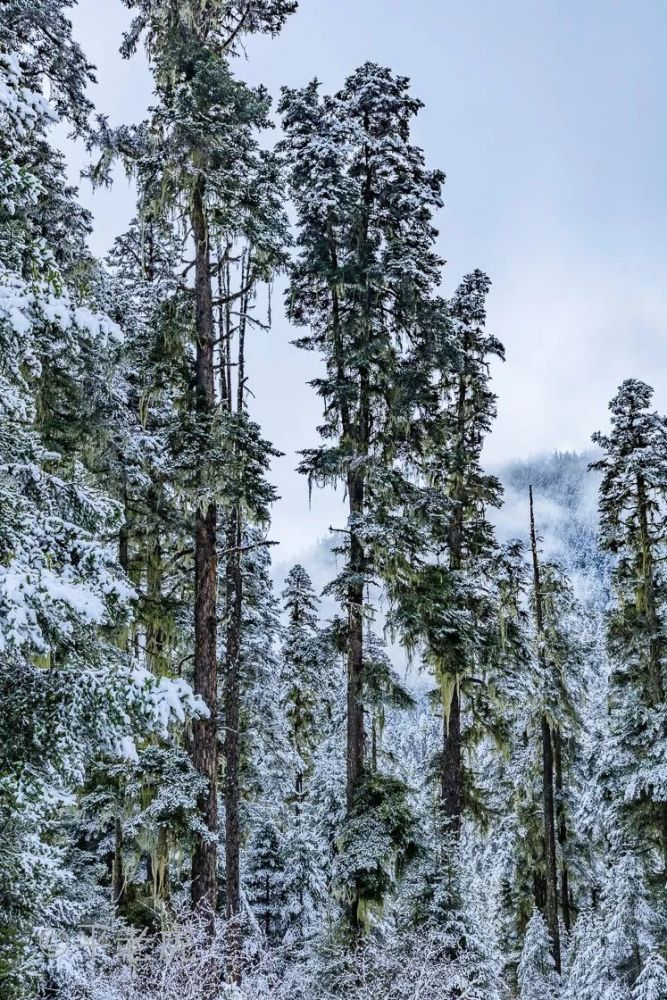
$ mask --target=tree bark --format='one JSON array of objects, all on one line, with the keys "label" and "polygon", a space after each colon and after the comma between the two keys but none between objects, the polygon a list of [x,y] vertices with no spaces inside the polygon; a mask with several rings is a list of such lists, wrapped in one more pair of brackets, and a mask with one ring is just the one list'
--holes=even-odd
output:
[{"label": "tree bark", "polygon": [[[209,710],[209,718],[196,719],[193,724],[192,754],[194,766],[206,779],[207,786],[198,803],[205,831],[196,834],[192,865],[192,884],[191,895],[193,907],[205,910],[213,930],[213,917],[217,904],[217,846],[218,824],[217,795],[217,689],[216,606],[217,601],[216,506],[213,499],[201,504],[196,514],[195,535],[194,688]],[[215,407],[213,310],[210,283],[210,253],[208,227],[204,203],[204,182],[200,177],[193,191],[191,219],[195,244],[196,378],[196,410],[204,440]],[[203,454],[199,485],[205,486],[207,457]]]},{"label": "tree bark", "polygon": [[565,930],[569,933],[571,926],[571,917],[569,891],[569,872],[566,860],[567,838],[567,827],[564,803],[564,792],[562,758],[562,741],[560,731],[555,729],[554,737],[555,772],[556,788],[556,810],[558,825],[558,841],[561,857],[560,880],[560,893],[561,909]]},{"label": "tree bark", "polygon": [[[543,810],[544,831],[545,893],[546,897],[545,916],[551,939],[554,960],[557,971],[561,972],[560,936],[558,914],[558,882],[556,848],[556,832],[554,798],[554,771],[552,731],[545,713],[541,720],[542,762]],[[533,563],[535,620],[538,645],[538,657],[542,670],[546,671],[543,647],[543,615],[540,571],[535,524],[532,485],[529,489],[531,545]]]},{"label": "tree bark", "polygon": [[114,845],[112,875],[112,899],[114,904],[118,909],[122,909],[125,903],[125,890],[126,886],[122,852],[123,844],[123,837],[121,821],[117,815],[114,824]]},{"label": "tree bark", "polygon": [[[461,697],[459,680],[463,665],[457,662],[458,652],[455,648],[451,658],[452,673],[447,678],[454,688],[447,694],[450,699],[449,706],[443,705],[443,747],[441,781],[441,805],[444,833],[460,838],[463,807],[463,766],[461,720]],[[448,543],[450,568],[455,574],[461,571],[464,561],[464,506],[466,499],[464,488],[467,460],[466,437],[466,398],[468,375],[467,362],[469,347],[469,336],[466,330],[462,347],[464,364],[458,380],[456,412],[456,442],[454,474],[451,497],[453,504],[453,510],[448,532]]]},{"label": "tree bark", "polygon": [[441,806],[444,823],[444,833],[453,834],[457,839],[460,835],[463,804],[463,778],[460,703],[458,685],[455,681],[449,708],[449,716],[443,708],[443,755],[441,779]]},{"label": "tree bark", "polygon": [[558,917],[558,890],[553,779],[553,749],[551,728],[544,714],[541,721],[543,797],[544,835],[546,882],[546,919],[552,943],[554,959],[557,971],[561,972],[559,922]]},{"label": "tree bark", "polygon": [[[352,808],[357,787],[363,773],[365,740],[363,700],[363,612],[365,563],[363,546],[353,528],[350,543],[350,571],[351,579],[348,586],[348,629],[347,726],[347,793],[348,809]],[[351,517],[362,516],[364,503],[364,483],[362,477],[351,471],[348,476],[349,508]]]},{"label": "tree bark", "polygon": [[[243,620],[243,581],[241,557],[242,543],[242,510],[239,502],[232,506],[226,534],[226,648],[224,678],[225,738],[225,820],[226,904],[227,933],[226,937],[227,971],[230,981],[239,984],[242,978],[240,914],[241,910],[240,865],[241,834],[240,817],[241,782],[241,643]],[[248,306],[248,297],[243,295],[240,306],[236,404],[236,411],[240,416],[244,409],[245,371],[245,317]],[[228,386],[227,406],[230,412],[234,409],[230,382]],[[243,286],[245,278],[242,270],[241,281]]]},{"label": "tree bark", "polygon": [[[648,502],[644,478],[640,472],[636,480],[638,510],[640,529],[640,541],[642,552],[642,571],[645,611],[649,633],[649,660],[648,664],[649,684],[649,698],[654,708],[664,704],[665,694],[662,676],[662,647],[658,634],[660,630],[656,608],[653,560],[653,547],[649,527]],[[659,834],[662,841],[662,849],[665,871],[667,871],[667,803],[657,803]]]},{"label": "tree bark", "polygon": [[241,562],[241,530],[239,509],[235,507],[232,513],[226,537],[228,550],[226,572],[227,624],[224,684],[225,734],[224,748],[225,754],[225,847],[226,869],[227,968],[230,979],[237,984],[241,981],[241,944],[239,920],[241,907],[240,884],[240,655],[243,600]]}]

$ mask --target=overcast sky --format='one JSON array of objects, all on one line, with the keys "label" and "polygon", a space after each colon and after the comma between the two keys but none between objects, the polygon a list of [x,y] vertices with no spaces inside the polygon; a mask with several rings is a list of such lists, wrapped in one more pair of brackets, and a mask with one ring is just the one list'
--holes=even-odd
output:
[{"label": "overcast sky", "polygon": [[[544,451],[587,448],[593,430],[605,426],[607,402],[622,378],[639,377],[655,385],[657,405],[667,410],[667,373],[664,318],[667,311],[667,120],[663,108],[667,86],[667,3],[660,0],[304,0],[278,39],[254,40],[236,70],[250,82],[263,82],[276,97],[282,84],[301,85],[316,75],[328,89],[337,89],[356,66],[370,58],[412,78],[414,93],[426,103],[414,132],[431,165],[446,170],[445,207],[439,218],[441,252],[448,262],[442,279],[445,292],[452,291],[461,275],[478,266],[490,274],[489,327],[506,345],[507,361],[495,371],[500,414],[486,453],[491,464]],[[257,335],[251,361],[253,412],[267,435],[286,454],[273,471],[283,499],[275,511],[273,536],[283,540],[281,556],[290,559],[339,520],[336,498],[316,495],[309,511],[306,486],[293,472],[296,450],[312,443],[320,406],[304,382],[316,372],[316,359],[288,346],[292,332],[279,316],[271,333]],[[72,15],[77,37],[97,67],[98,85],[92,93],[98,108],[115,123],[140,120],[150,99],[150,80],[142,55],[127,63],[116,54],[128,13],[119,0],[80,0]],[[95,215],[94,251],[104,253],[133,213],[133,192],[121,175],[111,190],[92,195],[84,183],[81,197]],[[81,152],[70,149],[73,178],[83,163]]]}]

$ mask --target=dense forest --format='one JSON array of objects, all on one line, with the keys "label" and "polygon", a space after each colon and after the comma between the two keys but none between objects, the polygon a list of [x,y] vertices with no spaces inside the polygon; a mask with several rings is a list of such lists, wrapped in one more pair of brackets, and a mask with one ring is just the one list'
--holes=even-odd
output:
[{"label": "dense forest", "polygon": [[[154,101],[141,124],[110,123],[87,96],[94,70],[72,34],[67,0],[0,0],[0,995],[3,1000],[288,1000],[667,1000],[667,419],[653,409],[651,387],[630,377],[617,390],[588,455],[560,454],[488,472],[482,454],[497,412],[489,367],[504,358],[504,347],[486,327],[488,277],[475,269],[445,298],[436,226],[445,178],[412,140],[420,105],[408,79],[372,62],[358,67],[333,94],[314,81],[271,98],[233,73],[249,35],[280,33],[297,0],[104,0],[131,9],[132,27],[117,43],[128,60],[145,51],[153,77]],[[266,333],[283,296],[297,350],[314,352],[320,372],[310,387],[321,403],[320,444],[299,454],[304,493],[337,488],[347,510],[317,558],[331,572],[322,593],[302,564],[278,581],[273,566],[271,463],[281,447],[254,419],[250,340]],[[58,122],[87,144],[91,183],[108,185],[117,162],[131,175],[137,195],[135,219],[100,261],[87,248],[93,221],[66,180],[66,163],[52,136]]]}]

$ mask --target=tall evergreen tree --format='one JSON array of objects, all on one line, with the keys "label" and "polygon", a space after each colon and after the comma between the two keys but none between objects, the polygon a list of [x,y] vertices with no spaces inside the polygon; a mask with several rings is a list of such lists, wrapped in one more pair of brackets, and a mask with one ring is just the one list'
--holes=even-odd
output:
[{"label": "tall evergreen tree", "polygon": [[498,717],[488,697],[498,699],[508,664],[501,665],[516,640],[513,627],[503,633],[502,558],[488,516],[488,508],[501,505],[502,489],[497,478],[485,472],[480,461],[483,444],[495,416],[495,397],[490,388],[489,364],[493,357],[503,357],[503,346],[485,330],[485,300],[489,286],[488,278],[478,270],[465,277],[448,307],[457,364],[438,383],[438,395],[424,417],[426,448],[415,464],[427,490],[426,522],[430,551],[435,555],[421,567],[401,600],[397,618],[408,642],[421,644],[426,662],[438,682],[442,707],[442,747],[439,755],[441,822],[447,836],[460,837],[463,810],[472,808],[477,798],[472,774],[465,775],[464,750],[495,729]]},{"label": "tall evergreen tree", "polygon": [[667,433],[666,419],[650,408],[653,390],[641,381],[626,380],[610,403],[611,429],[609,434],[596,433],[593,438],[603,451],[603,457],[591,466],[602,473],[599,504],[601,546],[614,557],[613,582],[615,605],[609,618],[608,633],[612,663],[610,721],[615,757],[617,807],[624,818],[628,834],[660,853],[662,868],[667,870],[667,723],[665,645],[665,603],[667,599],[667,582],[663,568],[667,529],[664,512],[667,489],[667,467],[665,456]]},{"label": "tall evergreen tree", "polygon": [[[544,843],[544,853],[545,913],[553,950],[556,972],[561,973],[560,937],[558,907],[558,882],[556,848],[556,828],[554,742],[551,722],[545,710],[541,718],[543,839]],[[545,631],[542,582],[537,543],[532,490],[532,485],[529,490],[530,502],[530,527],[533,570],[533,602],[538,663],[543,679],[547,681],[548,666],[545,655],[544,642]]]},{"label": "tall evergreen tree", "polygon": [[[312,483],[344,483],[348,502],[344,569],[333,588],[347,613],[347,809],[354,827],[370,822],[382,789],[366,787],[368,752],[364,705],[365,673],[364,634],[368,607],[366,591],[376,581],[405,572],[410,534],[396,512],[409,513],[410,486],[396,459],[410,437],[420,399],[432,393],[430,374],[443,357],[446,335],[440,304],[433,298],[441,263],[434,249],[433,211],[439,207],[443,174],[426,169],[423,154],[410,140],[411,121],[422,105],[408,93],[408,80],[369,62],[354,73],[336,95],[321,97],[317,81],[300,90],[284,90],[281,105],[285,137],[282,147],[290,166],[291,189],[297,212],[299,251],[292,269],[287,309],[293,322],[311,330],[297,345],[322,353],[326,372],[313,383],[325,405],[325,419],[320,431],[326,443],[304,453],[300,468]],[[351,889],[347,911],[354,927],[362,900],[360,888]]]},{"label": "tall evergreen tree", "polygon": [[[0,682],[3,694],[1,811],[4,832],[0,863],[0,890],[3,900],[0,928],[0,973],[3,996],[34,996],[45,971],[44,936],[88,922],[103,905],[85,861],[85,845],[74,842],[72,814],[76,796],[95,760],[135,757],[137,743],[154,731],[164,732],[174,715],[206,714],[185,683],[156,682],[122,641],[135,596],[113,549],[122,521],[122,509],[96,485],[89,462],[91,446],[103,420],[99,407],[121,337],[118,325],[96,308],[94,292],[100,274],[85,245],[90,221],[65,181],[63,159],[49,144],[49,128],[59,119],[83,130],[90,107],[83,91],[92,71],[72,37],[64,3],[46,4],[5,4],[0,29],[0,418],[0,636],[3,658]],[[41,92],[50,82],[51,103]]]},{"label": "tall evergreen tree", "polygon": [[305,794],[305,782],[313,767],[313,756],[321,731],[320,718],[329,683],[323,639],[319,631],[317,612],[319,602],[313,590],[309,576],[300,564],[289,570],[282,596],[287,619],[282,647],[282,703],[289,729],[290,742],[299,762],[294,781],[294,807],[297,813]]},{"label": "tall evergreen tree", "polygon": [[[213,7],[203,0],[183,5],[167,0],[125,0],[137,13],[125,38],[124,52],[130,54],[144,36],[154,72],[158,99],[149,124],[112,133],[102,121],[98,140],[106,151],[93,176],[103,177],[110,158],[119,151],[138,177],[143,214],[168,211],[186,224],[195,248],[193,301],[195,349],[192,418],[187,447],[196,484],[194,543],[195,602],[194,607],[194,686],[210,709],[209,718],[195,724],[192,747],[194,764],[207,780],[207,790],[200,803],[203,825],[193,856],[192,901],[213,913],[217,903],[217,604],[218,509],[221,489],[219,468],[235,451],[226,441],[228,405],[219,408],[216,387],[216,331],[212,277],[222,275],[229,261],[229,250],[239,238],[246,238],[252,246],[244,287],[236,294],[219,284],[218,305],[223,309],[233,299],[247,302],[252,287],[269,274],[282,237],[279,219],[276,242],[275,199],[265,197],[270,166],[257,152],[257,131],[268,125],[268,100],[263,90],[253,90],[233,80],[228,63],[250,33],[276,34],[296,4],[287,0],[267,0],[241,5],[232,0]],[[238,637],[233,630],[226,638],[225,690],[226,912],[233,925],[240,912],[239,753],[239,678]],[[235,623],[239,621],[240,584],[237,564],[243,531],[237,516],[226,529],[227,548],[237,553],[236,561],[225,560],[227,601],[236,601]],[[238,947],[230,937],[230,962],[234,978],[239,978]],[[244,383],[239,377],[239,397],[242,402]],[[216,243],[224,248],[215,260]],[[267,209],[274,211],[274,220],[266,216]]]},{"label": "tall evergreen tree", "polygon": [[[501,488],[497,479],[485,473],[481,465],[482,447],[496,414],[496,400],[490,388],[489,364],[493,357],[505,357],[502,345],[485,330],[485,301],[490,282],[482,272],[476,271],[464,278],[450,305],[450,313],[460,358],[459,366],[446,389],[447,397],[442,426],[437,430],[441,447],[436,449],[435,481],[445,492],[450,509],[445,542],[447,567],[452,579],[454,606],[463,619],[479,619],[476,590],[476,578],[494,550],[493,531],[487,519],[487,508],[501,505]],[[464,801],[461,698],[466,692],[466,682],[478,664],[485,671],[483,646],[475,635],[467,636],[465,623],[462,632],[451,641],[443,657],[433,649],[428,656],[433,657],[443,697],[442,810],[447,825],[455,834],[459,833]]]},{"label": "tall evergreen tree", "polygon": [[[137,592],[136,615],[125,640],[156,678],[171,673],[190,675],[193,584],[189,561],[188,488],[179,473],[179,439],[183,412],[187,412],[190,375],[189,347],[191,326],[188,291],[177,272],[182,255],[182,239],[164,219],[133,220],[128,232],[115,241],[99,295],[123,330],[123,344],[116,361],[114,389],[104,434],[94,459],[98,476],[123,505],[124,519],[118,540],[119,558]],[[89,792],[88,814],[95,804],[115,823],[113,868],[114,898],[121,911],[135,919],[152,919],[150,911],[167,906],[172,880],[181,881],[180,851],[171,851],[176,834],[191,841],[195,828],[191,790],[203,793],[202,784],[189,766],[180,746],[164,743],[139,749],[139,762],[128,762],[126,775],[115,765],[110,787],[98,769],[98,786]],[[110,793],[115,803],[115,821],[101,805]],[[145,873],[143,885],[138,884],[141,872]]]}]

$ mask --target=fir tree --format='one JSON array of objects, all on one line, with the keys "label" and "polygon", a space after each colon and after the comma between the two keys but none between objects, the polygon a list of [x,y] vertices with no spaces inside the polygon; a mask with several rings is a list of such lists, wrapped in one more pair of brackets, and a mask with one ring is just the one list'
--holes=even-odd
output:
[{"label": "fir tree", "polygon": [[601,895],[601,907],[604,920],[603,927],[606,961],[615,978],[627,988],[633,985],[643,968],[646,957],[664,937],[664,918],[655,910],[644,883],[644,874],[640,860],[630,852],[626,851],[613,859],[607,873],[607,880]]},{"label": "fir tree", "polygon": [[[135,617],[126,640],[152,674],[186,673],[191,641],[193,588],[189,557],[187,485],[179,475],[179,432],[187,403],[189,375],[189,298],[175,267],[182,256],[182,241],[164,220],[134,220],[127,233],[116,241],[107,262],[109,269],[98,291],[124,332],[123,346],[116,363],[115,391],[96,459],[97,474],[123,505],[124,519],[118,538],[119,560],[132,581],[138,597]],[[182,875],[170,864],[171,833],[167,801],[174,802],[171,814],[174,828],[189,839],[194,835],[190,797],[171,796],[169,788],[183,788],[183,756],[178,745],[146,748],[146,770],[141,749],[139,768],[130,763],[126,782],[116,768],[117,806],[114,867],[115,901],[126,914],[137,913],[143,906],[163,907],[169,899],[171,877]],[[141,819],[159,815],[160,819],[153,831]],[[145,872],[146,882],[140,889],[135,883],[139,871]],[[137,788],[137,778],[145,772],[146,788]],[[191,773],[191,786],[203,792],[200,782]],[[146,800],[154,798],[154,807],[147,807]]]},{"label": "fir tree", "polygon": [[500,579],[503,563],[488,517],[488,508],[500,505],[502,492],[499,481],[482,470],[481,447],[495,415],[495,398],[489,386],[489,359],[503,356],[502,345],[485,331],[485,300],[490,281],[478,270],[464,279],[449,307],[456,361],[453,371],[444,372],[438,384],[438,395],[423,417],[426,448],[415,463],[425,486],[425,518],[428,546],[435,558],[426,559],[406,591],[398,596],[395,619],[408,644],[422,648],[425,662],[436,678],[441,696],[443,725],[439,767],[442,826],[447,836],[459,837],[464,809],[474,812],[479,803],[472,774],[464,771],[464,749],[472,748],[484,732],[496,732],[499,715],[487,696],[499,698],[518,637],[512,627],[506,634]]}]

